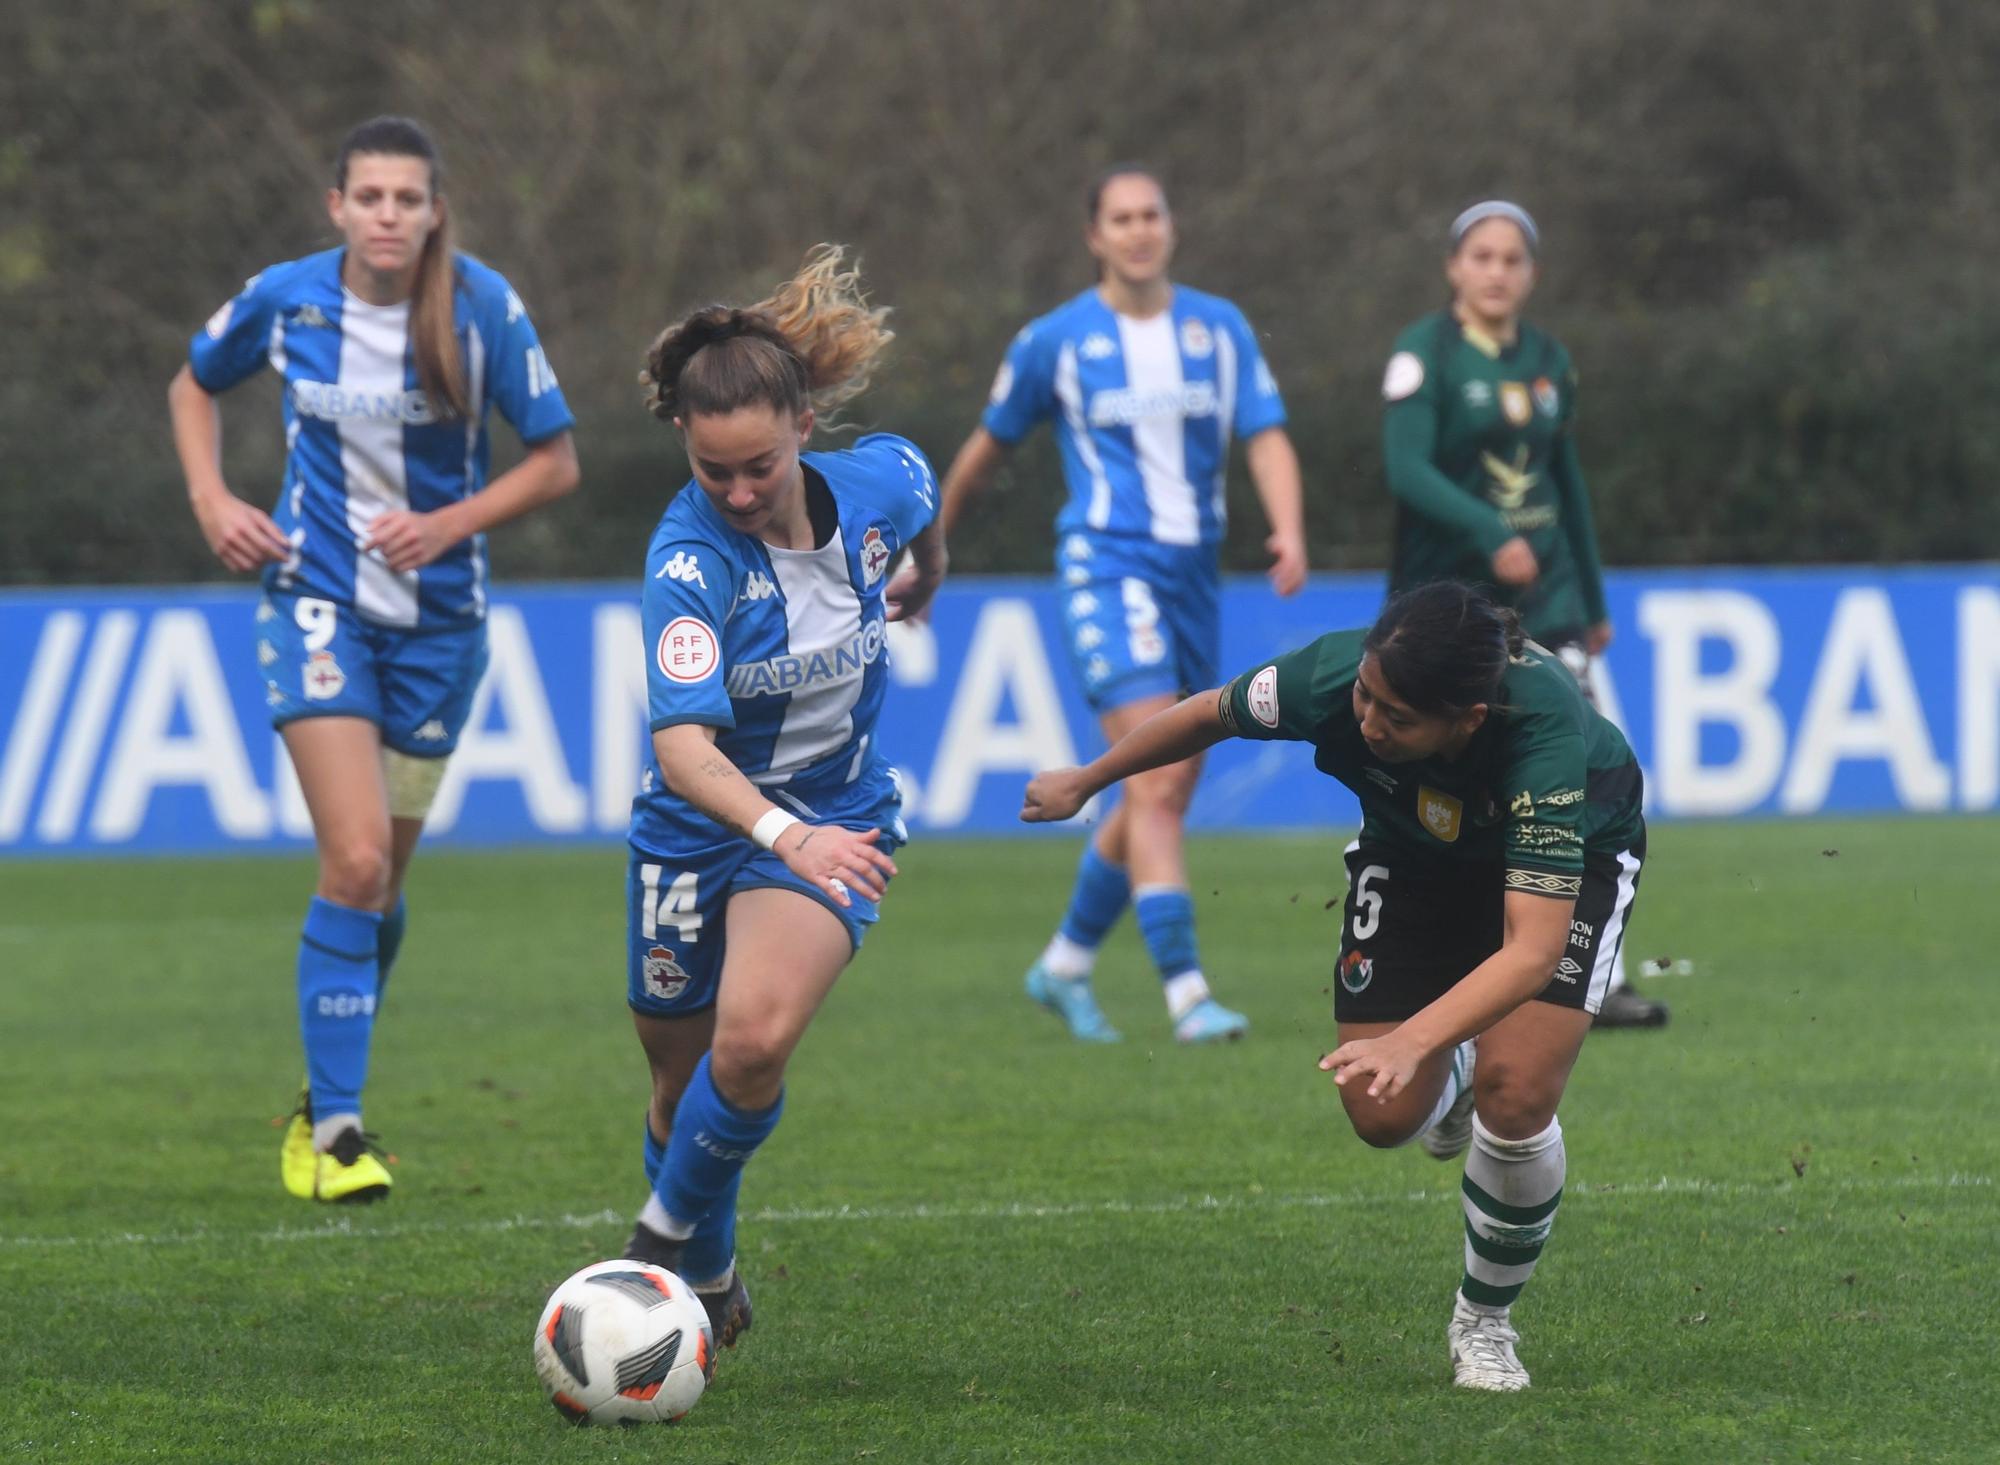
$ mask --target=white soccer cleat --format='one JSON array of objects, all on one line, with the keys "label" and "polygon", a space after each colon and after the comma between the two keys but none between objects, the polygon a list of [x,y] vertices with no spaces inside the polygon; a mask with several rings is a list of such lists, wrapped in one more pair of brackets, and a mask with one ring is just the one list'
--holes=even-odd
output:
[{"label": "white soccer cleat", "polygon": [[1457,1300],[1447,1334],[1457,1387],[1496,1392],[1513,1392],[1528,1388],[1530,1376],[1513,1351],[1520,1335],[1511,1327],[1507,1311],[1491,1312],[1474,1309],[1460,1296]]}]

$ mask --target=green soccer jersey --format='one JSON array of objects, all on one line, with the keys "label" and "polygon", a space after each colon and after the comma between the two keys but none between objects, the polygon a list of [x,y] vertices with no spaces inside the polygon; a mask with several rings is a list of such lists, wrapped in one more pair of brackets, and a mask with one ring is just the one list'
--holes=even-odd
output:
[{"label": "green soccer jersey", "polygon": [[1385,763],[1367,748],[1355,716],[1353,696],[1365,631],[1330,632],[1305,647],[1259,664],[1227,684],[1220,701],[1221,717],[1232,735],[1249,739],[1306,741],[1316,746],[1315,765],[1356,792],[1364,812],[1363,838],[1427,863],[1489,862],[1504,873],[1505,888],[1562,898],[1578,896],[1586,856],[1604,858],[1634,847],[1643,836],[1641,773],[1620,731],[1586,703],[1573,677],[1553,654],[1530,642],[1509,666],[1496,703],[1459,758]]},{"label": "green soccer jersey", "polygon": [[[1448,309],[1423,318],[1399,335],[1384,377],[1384,452],[1389,487],[1398,501],[1391,591],[1451,578],[1481,585],[1500,603],[1517,608],[1527,633],[1552,645],[1576,638],[1606,616],[1594,527],[1571,433],[1577,379],[1566,350],[1549,335],[1522,323],[1515,342],[1505,347],[1459,322]],[[1537,582],[1523,589],[1493,585],[1491,555],[1517,534],[1526,540],[1541,567]]]}]

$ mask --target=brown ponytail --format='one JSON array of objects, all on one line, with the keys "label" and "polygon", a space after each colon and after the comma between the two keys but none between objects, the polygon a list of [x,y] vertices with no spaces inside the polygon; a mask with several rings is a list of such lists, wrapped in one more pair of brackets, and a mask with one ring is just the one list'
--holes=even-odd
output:
[{"label": "brown ponytail", "polygon": [[648,410],[663,421],[693,415],[724,415],[759,402],[796,416],[809,405],[825,416],[866,389],[876,362],[895,334],[886,327],[887,309],[869,305],[856,267],[847,267],[845,246],[822,243],[809,252],[800,271],[765,299],[746,309],[712,304],[665,329],[650,345],[640,377]]},{"label": "brown ponytail", "polygon": [[410,309],[410,338],[419,382],[437,419],[466,418],[473,414],[454,320],[457,273],[452,218],[443,205],[443,165],[437,148],[422,126],[408,117],[382,116],[356,126],[343,140],[335,165],[335,188],[344,192],[350,158],[359,154],[415,157],[427,163],[431,192],[442,212],[437,225],[427,238],[419,261]]}]

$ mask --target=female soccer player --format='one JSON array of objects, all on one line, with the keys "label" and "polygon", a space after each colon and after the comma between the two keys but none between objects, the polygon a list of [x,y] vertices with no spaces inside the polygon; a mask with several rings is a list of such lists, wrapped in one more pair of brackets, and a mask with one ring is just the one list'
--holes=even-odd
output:
[{"label": "female soccer player", "polygon": [[[949,534],[968,501],[985,490],[1005,453],[1044,418],[1054,418],[1070,495],[1056,523],[1069,645],[1081,684],[1108,741],[1115,741],[1178,697],[1214,681],[1219,647],[1219,545],[1224,532],[1226,472],[1231,435],[1245,439],[1251,474],[1270,525],[1271,585],[1283,597],[1297,592],[1306,577],[1300,474],[1279,391],[1245,315],[1229,302],[1169,281],[1175,233],[1162,185],[1146,169],[1122,165],[1101,176],[1088,191],[1086,244],[1100,267],[1099,283],[1023,329],[1008,351],[982,421],[959,451],[945,479],[940,517]],[[1247,1019],[1212,999],[1199,959],[1183,849],[1183,824],[1201,768],[1197,758],[1135,778],[1085,849],[1062,925],[1026,975],[1028,995],[1063,1018],[1078,1040],[1108,1042],[1119,1038],[1098,1007],[1089,981],[1098,948],[1129,902],[1161,979],[1176,1035],[1184,1043],[1235,1038],[1247,1030]]]},{"label": "female soccer player", "polygon": [[1365,823],[1346,856],[1349,881],[1334,995],[1340,1045],[1325,1058],[1354,1131],[1370,1145],[1393,1147],[1421,1134],[1439,1159],[1470,1151],[1463,1176],[1464,1272],[1447,1335],[1458,1385],[1505,1392],[1527,1387],[1509,1309],[1535,1269],[1559,1204],[1566,1166],[1557,1104],[1617,960],[1645,854],[1640,771],[1620,733],[1585,702],[1574,679],[1551,652],[1522,638],[1515,617],[1463,583],[1438,582],[1394,595],[1370,630],[1334,632],[1150,719],[1087,767],[1042,774],[1027,787],[1023,820],[1067,819],[1095,792],[1134,773],[1184,759],[1227,736],[1312,742],[1318,766],[1359,795]]},{"label": "female soccer player", "polygon": [[[1572,430],[1577,376],[1565,348],[1521,317],[1537,277],[1538,229],[1526,210],[1495,199],[1467,209],[1452,223],[1446,267],[1451,303],[1401,332],[1385,373],[1384,455],[1389,486],[1398,502],[1390,593],[1434,580],[1458,579],[1484,585],[1496,602],[1516,608],[1528,635],[1557,654],[1592,698],[1589,664],[1612,640],[1591,509]],[[1626,987],[1620,972],[1597,1017],[1597,1026],[1658,1026],[1667,1022],[1667,1007]]]},{"label": "female soccer player", "polygon": [[[486,661],[486,530],[570,492],[579,480],[569,412],[519,298],[499,274],[453,247],[439,154],[422,127],[406,118],[380,117],[355,128],[341,145],[325,202],[341,246],[264,270],[209,319],[168,391],[174,435],[195,515],[212,550],[231,571],[261,570],[265,595],[256,615],[258,671],[313,821],[320,870],[301,938],[296,974],[308,1083],[281,1147],[281,1175],[290,1194],[325,1202],[385,1197],[392,1183],[360,1116],[375,1011],[405,929],[404,876]],[[283,379],[287,456],[282,489],[271,515],[234,495],[222,479],[219,395],[269,364]],[[527,447],[523,462],[489,482],[487,415],[497,406]]]},{"label": "female soccer player", "polygon": [[[750,308],[709,307],[666,329],[649,349],[644,377],[650,409],[679,432],[695,475],[668,507],[650,543],[643,594],[653,758],[635,805],[630,833],[628,1002],[653,1075],[644,1158],[651,1190],[625,1254],[679,1271],[702,1296],[724,1347],[750,1326],[750,1301],[733,1259],[740,1172],[780,1119],[785,1068],[812,1017],[874,922],[904,832],[893,773],[874,735],[887,683],[884,622],[920,613],[942,580],[947,565],[931,467],[914,444],[887,434],[864,435],[847,451],[805,452],[818,417],[861,392],[891,335],[837,246],[820,246],[773,296]],[[889,562],[907,548],[911,571],[886,587]]]}]

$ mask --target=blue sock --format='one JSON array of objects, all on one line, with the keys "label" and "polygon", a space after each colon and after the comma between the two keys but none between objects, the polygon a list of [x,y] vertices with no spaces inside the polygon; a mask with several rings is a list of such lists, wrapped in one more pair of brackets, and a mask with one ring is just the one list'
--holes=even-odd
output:
[{"label": "blue sock", "polygon": [[1195,938],[1193,905],[1189,892],[1184,888],[1154,886],[1143,889],[1134,899],[1135,917],[1146,945],[1163,983],[1200,967]]},{"label": "blue sock", "polygon": [[365,1083],[374,1014],[378,996],[378,931],[383,919],[380,913],[349,908],[315,897],[311,902],[302,933],[297,970],[300,1016],[315,1121],[360,1110],[360,1095]]},{"label": "blue sock", "polygon": [[[686,1242],[681,1269],[683,1275],[698,1282],[708,1282],[724,1276],[734,1261],[736,1209],[741,1175],[740,1169]],[[644,1165],[648,1188],[655,1187],[667,1153],[667,1144],[654,1137],[648,1116],[644,1126]]]},{"label": "blue sock", "polygon": [[396,905],[383,915],[377,941],[378,978],[377,1011],[379,1015],[388,980],[402,943],[407,921],[406,899],[399,893]]},{"label": "blue sock", "polygon": [[745,1111],[731,1104],[718,1092],[712,1081],[710,1055],[704,1054],[679,1102],[664,1161],[654,1185],[655,1196],[671,1218],[693,1226],[708,1216],[738,1177],[751,1155],[775,1128],[783,1110],[783,1096],[763,1111]]},{"label": "blue sock", "polygon": [[666,1154],[667,1144],[655,1137],[650,1124],[649,1110],[643,1125],[644,1142],[643,1163],[648,1190],[655,1186]]},{"label": "blue sock", "polygon": [[1100,945],[1123,912],[1130,897],[1131,887],[1128,872],[1099,854],[1094,839],[1087,844],[1077,870],[1070,903],[1060,928],[1061,935],[1078,946],[1093,949]]},{"label": "blue sock", "polygon": [[713,1203],[707,1215],[698,1223],[683,1252],[680,1274],[693,1285],[712,1282],[724,1276],[734,1261],[737,1203],[742,1173],[739,1169]]}]

